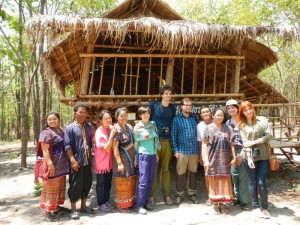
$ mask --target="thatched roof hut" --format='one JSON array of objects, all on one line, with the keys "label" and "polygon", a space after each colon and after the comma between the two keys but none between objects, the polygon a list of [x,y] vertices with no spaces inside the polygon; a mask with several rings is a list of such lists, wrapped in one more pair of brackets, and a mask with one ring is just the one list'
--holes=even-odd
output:
[{"label": "thatched roof hut", "polygon": [[56,16],[41,16],[30,19],[27,24],[27,29],[29,36],[34,36],[36,31],[40,31],[40,35],[47,35],[53,40],[48,46],[48,50],[45,54],[46,74],[55,80],[62,93],[67,85],[74,85],[75,93],[74,100],[62,100],[69,104],[78,101],[84,101],[93,108],[113,108],[121,106],[135,106],[147,103],[150,99],[157,98],[159,86],[165,83],[173,85],[176,91],[175,100],[185,96],[193,98],[195,102],[218,101],[225,101],[230,98],[248,99],[255,103],[287,102],[286,98],[269,84],[258,77],[259,72],[278,61],[276,54],[269,48],[253,39],[266,35],[279,35],[290,41],[296,36],[295,32],[286,28],[254,26],[239,26],[208,24],[185,20],[165,3],[159,0],[127,0],[113,9],[105,13],[99,18],[91,18]]}]

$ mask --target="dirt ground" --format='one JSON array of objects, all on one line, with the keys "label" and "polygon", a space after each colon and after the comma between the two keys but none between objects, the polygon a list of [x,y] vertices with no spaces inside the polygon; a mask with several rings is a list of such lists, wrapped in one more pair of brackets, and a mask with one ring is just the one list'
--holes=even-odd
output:
[{"label": "dirt ground", "polygon": [[[214,224],[275,224],[284,224],[293,225],[300,224],[300,164],[293,166],[282,158],[280,171],[270,173],[268,177],[269,207],[271,218],[268,220],[256,217],[251,209],[243,211],[238,207],[230,206],[230,213],[227,215],[214,215],[212,211],[211,207],[204,205],[207,198],[207,194],[204,185],[204,178],[200,169],[198,173],[197,186],[197,196],[200,200],[200,204],[194,205],[186,198],[180,206],[165,206],[160,190],[158,191],[156,201],[155,210],[145,215],[139,215],[135,212],[125,213],[120,213],[116,208],[111,212],[106,214],[97,210],[97,204],[95,196],[95,178],[89,198],[88,204],[95,209],[96,214],[92,215],[81,215],[80,219],[76,221],[70,220],[69,214],[60,214],[60,221],[51,224],[99,224],[103,225],[116,224],[133,224],[145,225],[149,224],[162,225],[177,225]],[[28,168],[24,169],[20,169],[20,157],[11,160],[18,153],[20,148],[19,143],[14,144],[0,143],[0,224],[49,224],[43,221],[42,212],[39,208],[39,198],[33,196],[34,191],[33,176],[34,152],[34,147],[31,142],[27,160],[28,164]],[[171,169],[172,187],[171,193],[173,197],[175,193],[175,166],[173,162]],[[67,196],[64,207],[69,207],[69,202]],[[114,190],[112,190],[111,203],[113,203],[114,195]]]}]

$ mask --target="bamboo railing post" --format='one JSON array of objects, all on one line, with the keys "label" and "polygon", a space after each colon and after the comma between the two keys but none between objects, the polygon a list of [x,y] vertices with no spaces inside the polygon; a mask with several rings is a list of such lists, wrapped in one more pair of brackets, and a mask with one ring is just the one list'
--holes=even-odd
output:
[{"label": "bamboo railing post", "polygon": [[128,65],[129,57],[126,57],[126,64],[124,78],[123,94],[124,96],[126,93],[127,79]]},{"label": "bamboo railing post", "polygon": [[213,86],[213,94],[216,94],[216,76],[217,70],[216,72],[217,68],[217,59],[215,59],[214,69],[214,73]]},{"label": "bamboo railing post", "polygon": [[88,92],[90,96],[92,93],[92,89],[94,78],[95,63],[96,59],[97,58],[93,57],[92,64],[92,75],[90,83],[89,92]]},{"label": "bamboo railing post", "polygon": [[224,92],[222,93],[226,93],[227,81],[227,75],[228,65],[228,61],[227,59],[225,65],[225,69],[224,84]]},{"label": "bamboo railing post", "polygon": [[207,65],[207,60],[205,57],[204,62],[204,67],[203,82],[203,86],[202,84],[203,89],[202,93],[205,94],[206,85],[205,87],[206,83],[206,79]]},{"label": "bamboo railing post", "polygon": [[151,73],[152,63],[152,59],[150,56],[149,60],[150,60],[149,64],[148,77],[148,82],[147,93],[149,96],[150,91],[150,87],[151,75],[152,71]]},{"label": "bamboo railing post", "polygon": [[181,89],[180,93],[183,94],[183,90],[184,80],[184,74],[185,64],[185,60],[183,57],[182,61],[183,59],[182,63],[182,67],[181,82]]},{"label": "bamboo railing post", "polygon": [[105,57],[102,58],[102,63],[101,72],[100,79],[99,88],[98,95],[101,95],[102,83],[103,78],[104,74],[103,75],[104,71]]},{"label": "bamboo railing post", "polygon": [[160,70],[160,74],[159,87],[163,86],[162,85],[162,81],[163,71],[163,62],[164,58],[161,58],[161,63]]},{"label": "bamboo railing post", "polygon": [[140,66],[140,58],[141,60],[140,56],[138,59],[138,64],[137,73],[136,82],[135,93],[137,96],[138,92],[138,84],[139,80]]},{"label": "bamboo railing post", "polygon": [[114,86],[116,73],[116,72],[117,58],[118,57],[115,57],[114,66],[113,73],[112,86],[111,88],[114,90]]},{"label": "bamboo railing post", "polygon": [[192,94],[195,94],[197,90],[198,80],[197,73],[198,69],[198,65],[197,60],[198,59],[194,58],[193,69],[193,81],[192,90]]}]

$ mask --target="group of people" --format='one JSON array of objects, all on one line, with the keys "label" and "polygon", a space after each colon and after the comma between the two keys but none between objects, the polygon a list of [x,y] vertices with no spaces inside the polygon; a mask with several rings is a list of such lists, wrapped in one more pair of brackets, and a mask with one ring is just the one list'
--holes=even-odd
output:
[{"label": "group of people", "polygon": [[[268,154],[267,142],[271,136],[267,118],[256,115],[253,105],[249,101],[242,102],[240,106],[236,100],[229,100],[226,104],[226,109],[231,118],[225,122],[225,112],[220,108],[215,109],[213,113],[209,107],[202,107],[199,115],[202,121],[198,124],[198,116],[191,113],[193,101],[188,98],[182,99],[180,103],[181,112],[176,116],[175,106],[171,104],[173,88],[167,84],[160,88],[161,101],[153,101],[147,106],[141,106],[137,112],[139,119],[133,127],[128,122],[128,109],[119,107],[115,112],[116,123],[113,125],[111,113],[107,110],[102,110],[99,115],[99,126],[93,135],[93,129],[86,120],[87,116],[87,107],[79,102],[74,108],[74,122],[68,125],[64,130],[60,128],[59,122],[60,118],[56,112],[50,112],[47,116],[46,125],[39,138],[42,147],[44,159],[48,165],[49,173],[49,178],[42,181],[42,191],[40,201],[40,206],[45,212],[45,219],[49,221],[56,221],[58,212],[62,210],[69,210],[59,205],[64,205],[66,185],[66,175],[69,175],[69,185],[68,194],[71,204],[70,214],[72,219],[79,219],[80,213],[94,214],[95,210],[86,205],[87,197],[91,189],[93,177],[92,166],[96,175],[96,194],[99,211],[110,212],[114,207],[110,202],[111,183],[114,178],[115,190],[115,206],[122,211],[127,211],[131,209],[142,215],[154,209],[157,184],[161,181],[164,201],[166,205],[180,204],[183,200],[186,187],[190,201],[194,204],[199,204],[196,194],[197,169],[199,164],[204,167],[205,175],[205,182],[209,198],[208,202],[212,204],[213,211],[218,214],[228,214],[228,204],[240,205],[242,209],[249,209],[249,191],[257,216],[271,218],[268,209],[268,194],[266,184],[266,179],[268,171]],[[176,157],[176,192],[174,200],[170,194],[170,187],[171,179],[169,167],[172,156]],[[81,199],[79,210],[76,202]],[[188,185],[186,185],[186,175],[188,171]],[[94,149],[94,157],[91,156]]]}]

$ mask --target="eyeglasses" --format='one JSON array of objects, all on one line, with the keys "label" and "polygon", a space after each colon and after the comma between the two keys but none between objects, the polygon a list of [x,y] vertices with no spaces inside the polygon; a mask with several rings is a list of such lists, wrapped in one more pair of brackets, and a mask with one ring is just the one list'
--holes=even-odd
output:
[{"label": "eyeglasses", "polygon": [[190,107],[192,107],[192,105],[187,104],[183,104],[183,106]]}]

